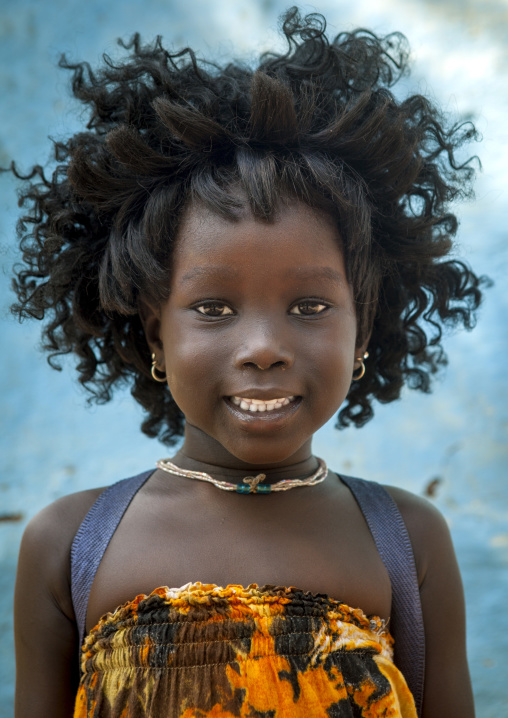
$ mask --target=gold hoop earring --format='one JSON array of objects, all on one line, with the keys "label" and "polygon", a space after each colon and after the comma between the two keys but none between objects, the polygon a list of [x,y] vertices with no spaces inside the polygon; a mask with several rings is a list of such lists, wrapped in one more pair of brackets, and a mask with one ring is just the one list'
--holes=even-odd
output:
[{"label": "gold hoop earring", "polygon": [[363,378],[365,374],[366,368],[364,362],[364,360],[368,358],[369,354],[368,352],[364,352],[363,356],[355,357],[355,362],[360,362],[360,367],[358,368],[359,372],[356,376],[354,372],[351,380],[357,381]]},{"label": "gold hoop earring", "polygon": [[[166,382],[166,373],[161,377],[162,372],[157,368],[157,361],[155,353],[152,353],[151,358],[152,358],[151,371],[151,375],[154,380],[161,383]],[[160,372],[158,376],[156,372]]]}]

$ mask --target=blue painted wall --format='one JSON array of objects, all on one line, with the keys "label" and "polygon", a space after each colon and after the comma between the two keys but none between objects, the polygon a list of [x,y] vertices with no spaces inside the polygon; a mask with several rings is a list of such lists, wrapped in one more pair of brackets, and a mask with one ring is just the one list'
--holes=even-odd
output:
[{"label": "blue painted wall", "polygon": [[[316,7],[328,17],[332,32],[360,25],[382,32],[401,30],[410,38],[415,69],[406,89],[429,92],[452,113],[473,114],[485,139],[477,149],[484,167],[476,185],[477,201],[457,208],[462,219],[460,234],[461,251],[479,272],[487,273],[497,282],[488,294],[476,331],[448,337],[449,366],[431,396],[406,395],[394,405],[378,408],[374,421],[359,431],[351,429],[339,434],[329,425],[318,434],[314,450],[337,469],[405,487],[420,494],[434,477],[441,479],[434,500],[450,523],[465,583],[469,621],[468,636],[471,668],[479,718],[493,718],[508,714],[506,670],[508,663],[508,526],[507,437],[508,271],[507,230],[508,100],[508,5],[502,0],[359,0],[323,1]],[[139,433],[140,412],[127,393],[120,392],[110,405],[87,410],[85,397],[72,380],[72,362],[66,361],[60,374],[50,369],[37,349],[38,323],[16,324],[9,315],[9,270],[16,258],[14,232],[16,217],[15,182],[4,174],[0,178],[0,324],[1,348],[0,515],[20,519],[0,521],[0,718],[12,715],[13,674],[12,592],[19,539],[26,521],[41,507],[64,493],[107,483],[152,465],[167,450]],[[189,44],[209,56],[224,60],[232,55],[252,57],[277,42],[277,17],[287,4],[279,1],[217,0],[108,0],[0,1],[0,166],[15,158],[22,168],[49,161],[49,137],[64,137],[78,126],[80,108],[70,102],[66,74],[55,67],[60,53],[96,64],[102,52],[117,53],[116,38],[139,30],[147,41],[159,33],[173,47]]]}]

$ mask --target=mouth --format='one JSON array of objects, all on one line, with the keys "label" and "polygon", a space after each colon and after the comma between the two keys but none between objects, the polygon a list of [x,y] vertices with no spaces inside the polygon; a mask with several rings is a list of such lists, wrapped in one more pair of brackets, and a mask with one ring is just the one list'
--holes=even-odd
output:
[{"label": "mouth", "polygon": [[237,395],[224,397],[226,406],[246,430],[257,432],[275,431],[286,425],[287,421],[299,410],[303,397],[294,395],[288,396],[276,396],[272,398],[260,399],[255,399]]},{"label": "mouth", "polygon": [[276,398],[266,400],[254,399],[238,396],[232,396],[228,399],[233,405],[240,408],[241,410],[253,413],[259,413],[272,412],[282,408],[288,406],[296,401],[297,397],[293,396]]}]

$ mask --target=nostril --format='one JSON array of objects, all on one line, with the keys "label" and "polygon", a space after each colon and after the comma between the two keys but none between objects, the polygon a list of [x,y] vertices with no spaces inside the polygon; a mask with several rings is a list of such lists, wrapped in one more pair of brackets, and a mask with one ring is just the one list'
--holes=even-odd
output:
[{"label": "nostril", "polygon": [[263,364],[251,361],[244,362],[242,366],[246,368],[249,368],[265,370],[271,368],[281,367],[283,370],[287,368],[287,362],[283,360],[279,360],[272,363]]},{"label": "nostril", "polygon": [[260,338],[252,335],[243,339],[235,352],[234,361],[236,368],[247,369],[266,370],[275,368],[279,371],[281,367],[288,368],[292,365],[294,359],[292,351],[286,346],[282,346],[277,338],[272,336]]},{"label": "nostril", "polygon": [[271,369],[279,367],[284,371],[287,367],[288,363],[282,360],[274,362],[267,364],[258,364],[257,362],[249,361],[243,363],[243,367],[251,369],[261,369],[263,372],[267,369]]},{"label": "nostril", "polygon": [[261,368],[256,363],[252,362],[244,362],[243,367],[247,368],[251,368],[256,369]]}]

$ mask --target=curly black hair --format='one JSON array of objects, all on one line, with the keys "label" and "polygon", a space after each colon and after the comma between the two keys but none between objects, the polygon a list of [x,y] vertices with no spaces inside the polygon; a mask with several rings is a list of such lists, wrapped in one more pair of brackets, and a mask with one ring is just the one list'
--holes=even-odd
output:
[{"label": "curly black hair", "polygon": [[56,168],[49,179],[39,165],[23,177],[12,164],[13,172],[27,183],[20,194],[20,205],[29,207],[18,225],[24,264],[17,269],[14,285],[18,299],[13,308],[20,316],[47,320],[42,334],[51,359],[74,351],[80,380],[98,402],[108,402],[116,385],[127,382],[148,415],[141,427],[145,433],[171,444],[183,431],[183,417],[166,387],[153,381],[150,374],[150,355],[138,312],[139,298],[161,303],[166,297],[172,250],[184,207],[196,200],[233,221],[244,203],[255,216],[270,221],[282,201],[298,200],[332,215],[342,238],[357,310],[358,347],[371,332],[366,374],[361,381],[353,382],[337,425],[363,424],[373,416],[372,399],[387,403],[397,398],[405,381],[412,388],[429,392],[431,375],[447,360],[440,343],[443,326],[461,324],[471,329],[481,297],[481,281],[463,262],[447,259],[458,220],[447,208],[452,200],[471,194],[472,161],[458,162],[457,150],[477,135],[471,123],[451,124],[429,100],[418,94],[398,102],[390,89],[407,71],[408,53],[406,38],[398,33],[381,38],[364,29],[340,34],[329,42],[324,18],[316,13],[304,17],[293,7],[282,18],[287,52],[262,54],[257,69],[236,62],[222,66],[197,59],[191,48],[172,53],[164,49],[159,36],[152,45],[143,45],[138,35],[122,45],[128,56],[117,64],[105,55],[103,66],[95,73],[87,63],[72,64],[62,57],[61,66],[73,72],[73,95],[91,109],[86,130],[55,144]]}]

